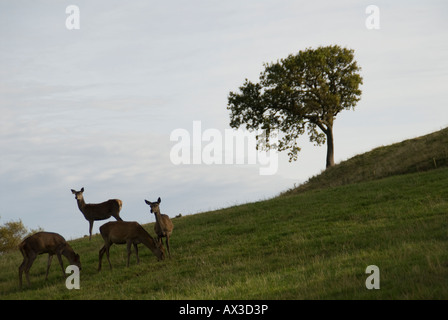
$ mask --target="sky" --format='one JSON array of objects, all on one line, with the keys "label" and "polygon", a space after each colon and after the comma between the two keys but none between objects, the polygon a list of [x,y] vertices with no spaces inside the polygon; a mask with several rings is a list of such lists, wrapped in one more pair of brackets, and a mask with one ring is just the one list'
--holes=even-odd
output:
[{"label": "sky", "polygon": [[[354,111],[344,111],[337,116],[334,127],[336,163],[375,148],[433,132],[448,126],[448,107],[446,95],[448,87],[448,3],[444,1],[304,1],[292,0],[184,1],[44,0],[14,1],[0,0],[0,225],[19,218],[27,228],[58,232],[69,240],[88,234],[88,223],[82,215],[70,190],[85,188],[84,196],[87,203],[97,203],[116,198],[123,200],[121,218],[146,224],[155,220],[144,200],[154,201],[161,196],[161,212],[170,216],[192,214],[271,198],[286,190],[302,183],[325,169],[326,146],[313,146],[306,134],[298,141],[302,150],[297,161],[289,162],[286,153],[278,154],[277,170],[271,175],[260,175],[261,162],[248,163],[249,149],[243,156],[243,163],[201,164],[174,163],[172,153],[179,141],[171,139],[175,132],[189,133],[190,141],[200,142],[195,148],[203,151],[208,143],[201,134],[207,131],[221,134],[223,146],[230,119],[227,97],[230,91],[237,91],[246,79],[256,82],[265,62],[273,62],[304,49],[335,44],[353,49],[363,77],[362,96]],[[378,28],[367,28],[366,21],[373,16],[365,10],[371,4],[378,8]],[[74,4],[79,10],[79,28],[74,28],[73,12],[65,9]],[[94,223],[95,234],[103,221]]]}]

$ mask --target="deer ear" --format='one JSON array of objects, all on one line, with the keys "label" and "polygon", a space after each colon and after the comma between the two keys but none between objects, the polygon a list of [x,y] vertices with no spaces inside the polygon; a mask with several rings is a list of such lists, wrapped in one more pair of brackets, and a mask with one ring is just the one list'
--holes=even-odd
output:
[{"label": "deer ear", "polygon": [[158,201],[159,205],[161,202],[161,198],[159,196]]},{"label": "deer ear", "polygon": [[150,202],[149,201],[145,199],[146,200],[144,200],[147,205],[150,205]]},{"label": "deer ear", "polygon": [[82,187],[81,192],[84,192],[84,187]]},{"label": "deer ear", "polygon": [[71,189],[72,194],[75,194],[77,192],[73,189]]}]

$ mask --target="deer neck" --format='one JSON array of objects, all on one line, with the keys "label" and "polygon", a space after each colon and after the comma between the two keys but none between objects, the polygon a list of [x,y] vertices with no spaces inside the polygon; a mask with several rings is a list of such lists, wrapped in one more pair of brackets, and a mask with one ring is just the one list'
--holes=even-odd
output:
[{"label": "deer neck", "polygon": [[145,230],[145,233],[142,233],[140,236],[140,237],[139,241],[149,249],[154,252],[156,245],[155,247],[155,242],[149,234]]},{"label": "deer neck", "polygon": [[75,254],[72,248],[67,244],[66,244],[61,252],[61,254],[65,256],[69,261],[71,263],[75,262],[74,261],[74,256]]},{"label": "deer neck", "polygon": [[155,216],[157,224],[158,223],[160,224],[158,225],[163,224],[162,218],[161,215],[160,210],[156,210],[158,211],[154,211]]},{"label": "deer neck", "polygon": [[86,204],[83,197],[81,199],[77,199],[77,202],[79,210],[84,213],[84,209],[86,205]]},{"label": "deer neck", "polygon": [[153,249],[155,245],[154,241],[147,236],[143,236],[140,240],[140,242],[150,249],[150,250],[154,250]]}]

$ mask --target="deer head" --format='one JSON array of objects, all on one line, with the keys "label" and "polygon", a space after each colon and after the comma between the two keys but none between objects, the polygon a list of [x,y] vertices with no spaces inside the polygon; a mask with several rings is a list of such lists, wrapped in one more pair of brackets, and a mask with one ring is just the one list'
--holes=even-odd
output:
[{"label": "deer head", "polygon": [[84,187],[79,191],[77,191],[73,189],[71,189],[72,194],[75,194],[75,199],[78,200],[84,199],[83,198]]},{"label": "deer head", "polygon": [[163,242],[155,241],[155,244],[159,251],[160,251],[160,255],[157,255],[158,260],[161,261],[159,260],[164,260],[165,258],[165,250],[162,243]]},{"label": "deer head", "polygon": [[159,205],[161,202],[161,198],[159,197],[157,201],[158,202],[151,202],[147,200],[145,200],[145,203],[150,206],[151,210],[150,212],[153,213],[160,213]]}]

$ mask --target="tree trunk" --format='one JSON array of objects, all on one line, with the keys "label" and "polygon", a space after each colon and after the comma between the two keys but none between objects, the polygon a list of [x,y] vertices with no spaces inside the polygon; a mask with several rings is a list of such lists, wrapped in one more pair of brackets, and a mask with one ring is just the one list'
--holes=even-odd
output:
[{"label": "tree trunk", "polygon": [[328,168],[334,166],[334,147],[333,136],[332,127],[328,127],[327,131],[324,133],[326,133],[327,147],[326,168]]}]

